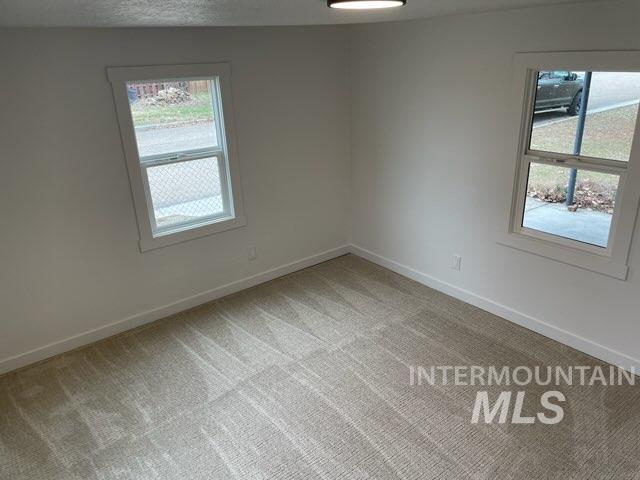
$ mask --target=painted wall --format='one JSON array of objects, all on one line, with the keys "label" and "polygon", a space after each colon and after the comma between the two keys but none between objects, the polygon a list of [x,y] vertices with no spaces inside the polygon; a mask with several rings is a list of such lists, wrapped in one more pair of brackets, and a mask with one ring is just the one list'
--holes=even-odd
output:
[{"label": "painted wall", "polygon": [[[590,4],[540,8],[408,22],[353,27],[351,51],[352,115],[352,243],[397,265],[413,268],[414,276],[497,312],[537,325],[537,329],[588,351],[640,363],[640,279],[637,271],[640,266],[638,234],[632,247],[630,280],[620,281],[498,245],[498,233],[506,227],[515,169],[511,119],[512,57],[516,51],[536,51],[640,49],[640,3],[632,1],[611,1]],[[464,256],[460,273],[449,268],[453,254]]]},{"label": "painted wall", "polygon": [[[620,281],[497,245],[497,234],[506,224],[515,164],[510,135],[511,59],[515,51],[614,49],[640,49],[640,5],[627,0],[352,27],[311,27],[211,29],[0,29],[1,154],[0,197],[0,372],[155,318],[162,314],[250,284],[306,263],[340,253],[343,245],[352,241],[358,253],[372,252],[372,258],[462,298],[516,320],[529,318],[543,333],[605,358],[639,360],[640,263],[637,240],[632,247],[630,280]],[[141,254],[137,246],[138,235],[106,66],[210,62],[231,61],[233,72],[233,96],[248,227]],[[462,272],[453,272],[449,267],[452,254],[463,255]],[[247,247],[258,248],[258,259],[248,262]]]},{"label": "painted wall", "polygon": [[[18,365],[3,360],[210,290],[220,286],[345,245],[347,238],[349,150],[349,112],[346,58],[346,31],[335,27],[265,29],[158,29],[52,30],[0,29],[0,135],[2,172],[0,176],[0,367]],[[110,88],[104,69],[108,66],[231,61],[232,85],[247,227],[140,254],[129,184]],[[248,262],[247,247],[257,246],[258,259]]]}]

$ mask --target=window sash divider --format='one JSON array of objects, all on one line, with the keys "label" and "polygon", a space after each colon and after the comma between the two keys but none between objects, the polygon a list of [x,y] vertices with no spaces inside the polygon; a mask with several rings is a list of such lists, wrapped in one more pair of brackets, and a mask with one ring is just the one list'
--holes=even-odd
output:
[{"label": "window sash divider", "polygon": [[628,168],[628,162],[590,157],[538,151],[528,150],[523,156],[526,163],[541,163],[556,166],[562,166],[568,168],[574,168],[582,170],[589,170],[620,175],[626,172]]},{"label": "window sash divider", "polygon": [[143,157],[140,158],[140,165],[145,168],[162,165],[185,162],[190,161],[213,157],[224,157],[224,151],[220,148],[213,149],[190,151],[159,155]]}]

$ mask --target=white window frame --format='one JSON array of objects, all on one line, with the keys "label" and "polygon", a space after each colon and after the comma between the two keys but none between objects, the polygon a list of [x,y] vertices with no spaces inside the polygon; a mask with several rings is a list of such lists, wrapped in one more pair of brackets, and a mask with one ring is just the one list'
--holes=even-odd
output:
[{"label": "white window frame", "polygon": [[[243,209],[239,165],[237,155],[231,91],[231,74],[230,65],[226,63],[205,64],[115,67],[107,67],[107,77],[111,83],[122,142],[127,165],[138,226],[140,251],[146,251],[245,226],[246,222]],[[212,95],[216,133],[220,143],[219,147],[166,154],[146,156],[141,160],[138,150],[128,97],[127,83],[157,81],[176,81],[181,80],[211,80],[214,91]],[[161,230],[155,229],[155,220],[146,171],[150,167],[212,157],[216,157],[220,171],[223,208],[223,214]]]},{"label": "white window frame", "polygon": [[[628,277],[628,257],[636,222],[640,192],[640,118],[637,119],[629,161],[625,162],[601,159],[580,155],[570,155],[529,150],[529,145],[535,97],[536,76],[538,71],[562,70],[579,71],[601,71],[640,72],[640,52],[633,51],[615,52],[543,52],[515,54],[513,62],[513,126],[519,128],[519,132],[514,132],[513,138],[517,139],[515,179],[507,231],[499,240],[501,244],[595,272],[623,280]],[[529,166],[531,162],[548,164],[563,167],[619,174],[620,178],[607,248],[603,248],[531,229],[522,226],[525,205]]]}]

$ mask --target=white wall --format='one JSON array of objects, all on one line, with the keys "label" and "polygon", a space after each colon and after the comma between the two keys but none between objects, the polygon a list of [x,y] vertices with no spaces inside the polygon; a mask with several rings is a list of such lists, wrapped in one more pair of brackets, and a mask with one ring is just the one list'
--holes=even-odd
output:
[{"label": "white wall", "polygon": [[[238,280],[347,244],[349,145],[349,113],[346,56],[346,31],[335,27],[263,29],[191,29],[53,30],[0,29],[0,137],[2,170],[0,174],[0,370],[11,368],[156,317],[160,312],[143,313]],[[138,234],[106,66],[212,62],[231,61],[232,84],[247,227],[141,254],[137,247]],[[127,322],[18,358],[10,358],[128,318]],[[247,262],[247,246],[257,246],[258,260]]]},{"label": "white wall", "polygon": [[[228,29],[0,30],[0,165],[0,371],[10,369],[281,273],[336,254],[348,241],[373,253],[372,258],[424,281],[602,358],[640,363],[640,290],[638,241],[632,247],[630,278],[626,283],[497,245],[495,239],[506,223],[515,163],[509,124],[512,54],[517,51],[588,49],[640,49],[640,7],[631,0],[352,27],[248,28]],[[105,66],[225,61],[232,62],[234,105],[248,227],[141,254],[137,246],[138,234]],[[462,272],[449,269],[451,254],[463,255]],[[259,259],[248,263],[246,249],[255,244]],[[346,56],[347,39],[351,40],[350,59]]]},{"label": "white wall", "polygon": [[[624,282],[495,244],[499,232],[506,227],[515,167],[511,119],[512,55],[519,51],[539,51],[640,49],[640,5],[637,1],[609,2],[541,8],[409,22],[359,26],[353,28],[351,55],[352,111],[352,216],[351,237],[354,244],[373,253],[373,257],[413,276],[603,358],[640,365],[640,281],[637,270],[640,266],[638,234],[632,248],[630,278]],[[463,270],[457,273],[449,268],[452,254],[463,255]]]}]

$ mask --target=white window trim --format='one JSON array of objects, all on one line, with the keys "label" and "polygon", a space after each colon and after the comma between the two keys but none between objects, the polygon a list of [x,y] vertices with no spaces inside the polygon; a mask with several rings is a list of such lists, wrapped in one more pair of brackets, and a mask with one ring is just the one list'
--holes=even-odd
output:
[{"label": "white window trim", "polygon": [[[498,243],[622,280],[627,279],[629,252],[635,227],[640,197],[640,117],[637,121],[629,161],[626,168],[619,168],[622,162],[612,161],[594,163],[589,157],[555,154],[548,156],[541,152],[528,152],[528,146],[533,104],[535,72],[551,70],[594,71],[640,71],[640,51],[607,52],[552,52],[518,53],[513,56],[513,137],[516,141],[515,151],[517,160],[514,175],[515,179],[507,229],[499,238]],[[601,248],[522,227],[527,178],[526,171],[531,160],[542,163],[584,170],[594,170],[620,174],[620,181],[607,249]],[[560,159],[560,164],[553,158]]]},{"label": "white window trim", "polygon": [[[229,64],[225,63],[205,64],[117,67],[107,67],[107,77],[111,83],[122,142],[128,170],[139,233],[139,245],[142,252],[178,243],[245,226],[246,222],[243,207],[239,163],[238,163],[231,90],[231,72]],[[221,178],[223,202],[230,198],[231,205],[225,205],[226,214],[214,219],[210,218],[188,225],[180,225],[154,236],[152,224],[155,220],[148,190],[148,183],[143,179],[147,169],[140,162],[127,92],[127,83],[137,81],[193,79],[206,79],[217,78],[218,97],[222,105],[215,106],[224,126],[224,135],[217,120],[216,126],[221,143],[219,151],[213,152],[220,164],[220,174],[226,173],[226,178]],[[193,160],[203,157],[202,152],[192,151],[185,159]],[[230,185],[232,196],[224,195],[224,190],[228,189]],[[148,156],[145,163],[155,163]],[[207,158],[212,156],[211,150],[207,150]]]}]

